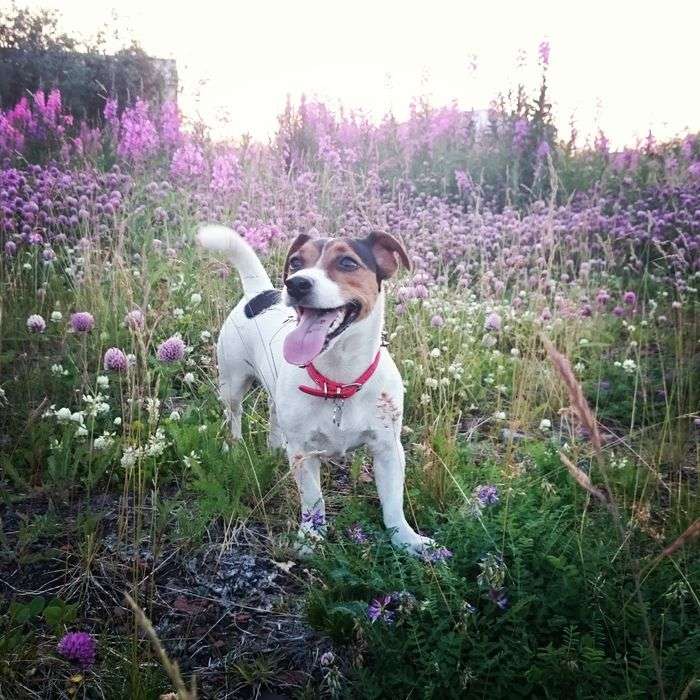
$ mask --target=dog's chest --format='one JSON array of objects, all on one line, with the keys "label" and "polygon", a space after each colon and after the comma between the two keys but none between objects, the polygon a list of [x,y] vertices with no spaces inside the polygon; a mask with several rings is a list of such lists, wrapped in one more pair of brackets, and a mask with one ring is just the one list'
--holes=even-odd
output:
[{"label": "dog's chest", "polygon": [[377,429],[368,418],[368,413],[362,402],[355,402],[351,399],[339,402],[329,399],[309,399],[302,410],[294,411],[283,411],[284,417],[281,415],[284,431],[289,441],[305,453],[318,452],[327,457],[341,457],[350,452],[377,439]]}]

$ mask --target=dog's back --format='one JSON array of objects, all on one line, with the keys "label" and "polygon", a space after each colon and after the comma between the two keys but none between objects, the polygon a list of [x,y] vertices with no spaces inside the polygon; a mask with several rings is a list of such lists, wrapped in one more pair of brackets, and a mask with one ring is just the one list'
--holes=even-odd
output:
[{"label": "dog's back", "polygon": [[243,289],[243,296],[228,316],[220,331],[217,346],[221,396],[228,409],[233,436],[240,432],[240,401],[255,380],[262,384],[269,394],[273,395],[282,355],[281,350],[284,338],[293,325],[295,314],[293,310],[280,304],[278,294],[275,290],[269,276],[251,246],[240,236],[231,229],[221,226],[207,226],[200,229],[197,235],[197,241],[200,246],[213,251],[225,252],[240,276]]}]

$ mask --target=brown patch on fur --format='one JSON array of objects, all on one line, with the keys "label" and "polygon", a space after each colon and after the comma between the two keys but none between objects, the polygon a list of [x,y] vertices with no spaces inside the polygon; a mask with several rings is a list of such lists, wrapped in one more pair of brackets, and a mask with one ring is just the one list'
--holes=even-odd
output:
[{"label": "brown patch on fur", "polygon": [[303,269],[315,265],[321,255],[322,247],[317,245],[320,241],[314,240],[306,234],[299,234],[292,243],[289,250],[284,264],[283,275],[283,281],[286,280],[289,273],[290,260],[294,257],[299,257],[303,263]]},{"label": "brown patch on fur", "polygon": [[[375,271],[369,269],[353,249],[346,239],[337,239],[329,242],[325,245],[319,264],[325,271],[327,276],[340,287],[343,298],[348,301],[355,300],[362,306],[356,320],[364,318],[370,314],[377,300],[379,293],[379,288]],[[352,258],[358,265],[357,269],[350,271],[341,270],[336,263],[343,257]]]}]

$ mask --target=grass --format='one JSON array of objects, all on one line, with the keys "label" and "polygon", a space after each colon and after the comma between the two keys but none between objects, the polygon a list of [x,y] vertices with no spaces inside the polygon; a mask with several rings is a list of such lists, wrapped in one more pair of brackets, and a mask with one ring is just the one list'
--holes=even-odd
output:
[{"label": "grass", "polygon": [[[696,550],[698,431],[697,273],[688,271],[683,293],[664,282],[652,255],[638,275],[611,241],[603,241],[604,266],[585,268],[592,244],[580,230],[533,253],[512,231],[489,247],[480,239],[464,260],[442,260],[444,212],[417,195],[413,231],[405,237],[422,258],[415,276],[388,286],[387,339],[407,388],[403,438],[407,453],[406,503],[410,522],[453,552],[446,560],[428,563],[392,549],[380,519],[370,463],[362,452],[323,471],[331,527],[310,561],[297,561],[291,545],[300,515],[288,464],[266,448],[266,398],[256,389],[245,402],[243,441],[231,445],[217,396],[213,346],[219,326],[241,293],[236,275],[220,276],[221,264],[193,249],[196,186],[180,185],[156,202],[148,194],[149,182],[163,171],[133,172],[134,184],[107,232],[88,245],[57,245],[57,260],[44,265],[39,248],[26,247],[0,263],[2,429],[0,537],[0,696],[7,697],[150,697],[178,690],[196,674],[202,697],[258,697],[265,689],[296,697],[693,697],[698,691],[700,561]],[[312,196],[320,230],[335,232],[350,225],[338,201],[364,198],[374,181],[368,173],[338,174],[320,166]],[[244,175],[250,185],[217,213],[229,221],[246,209],[262,219],[271,205],[251,183],[271,180],[280,211],[297,211],[304,187],[251,158]],[[89,629],[98,639],[98,663],[81,671],[56,654],[56,643],[67,629]],[[183,361],[166,365],[155,358],[158,344],[179,333],[189,348]],[[104,372],[101,359],[109,346],[134,354],[127,373]],[[69,313],[79,310],[92,312],[96,327],[88,334],[70,332]],[[278,242],[265,255],[266,266],[278,282],[285,241]],[[578,312],[604,288],[622,305],[623,315],[610,313],[615,302]],[[170,682],[158,661],[177,660],[186,681]],[[122,319],[137,306],[146,314],[143,330],[128,329]],[[46,332],[32,335],[24,324],[32,312],[47,318]],[[125,591],[154,624],[150,627],[124,606]],[[495,486],[498,502],[481,503],[478,487]],[[531,258],[523,268],[511,262],[516,249]],[[547,357],[547,338],[566,360]],[[406,292],[428,282],[428,298]],[[382,610],[375,622],[367,616],[374,600]],[[168,208],[167,224],[155,215],[156,205]],[[422,225],[438,243],[427,250]],[[86,240],[94,233],[87,222],[78,236]],[[635,291],[635,303],[621,302],[625,291]],[[158,641],[155,654],[140,629]],[[499,329],[484,327],[495,312]],[[554,220],[554,201],[542,220]]]}]

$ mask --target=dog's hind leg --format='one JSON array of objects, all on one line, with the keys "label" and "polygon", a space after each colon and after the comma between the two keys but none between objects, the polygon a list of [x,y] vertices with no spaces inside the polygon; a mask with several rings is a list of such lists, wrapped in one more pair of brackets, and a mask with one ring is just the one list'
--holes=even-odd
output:
[{"label": "dog's hind leg", "polygon": [[269,423],[268,444],[269,450],[281,449],[285,448],[286,440],[282,431],[279,425],[275,404],[273,399],[270,396],[268,400],[269,412]]},{"label": "dog's hind leg", "polygon": [[219,386],[220,397],[224,405],[230,429],[231,435],[234,440],[240,439],[242,434],[242,403],[243,399],[253,383],[253,378],[244,374],[240,374],[221,379]]}]

